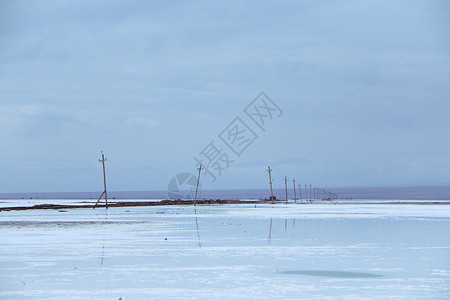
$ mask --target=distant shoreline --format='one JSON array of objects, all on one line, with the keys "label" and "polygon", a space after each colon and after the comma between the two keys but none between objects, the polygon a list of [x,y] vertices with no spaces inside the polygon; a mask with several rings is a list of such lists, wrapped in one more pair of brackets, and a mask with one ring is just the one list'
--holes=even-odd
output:
[{"label": "distant shoreline", "polygon": [[[108,208],[123,207],[133,207],[156,206],[185,205],[194,205],[194,200],[184,200],[178,199],[176,200],[146,201],[118,202],[114,202],[108,203]],[[8,207],[0,208],[0,211],[8,211],[15,210],[13,211],[24,210],[34,210],[53,209],[57,210],[66,209],[93,208],[95,206],[92,204],[72,205],[50,204],[40,204],[32,206],[28,206]],[[253,201],[231,200],[210,199],[208,200],[197,200],[195,205],[232,204],[257,204],[272,203],[269,201]],[[106,208],[106,206],[103,202],[95,207],[97,209],[102,208]]]},{"label": "distant shoreline", "polygon": [[[443,201],[423,201],[419,202],[403,201],[395,201],[389,202],[385,201],[375,202],[338,202],[320,201],[318,202],[296,202],[298,203],[289,202],[288,205],[305,205],[318,204],[341,205],[378,205],[382,204],[387,205],[450,205],[450,201],[445,202]],[[178,199],[179,200],[144,201],[122,202],[113,202],[108,204],[108,208],[125,207],[135,207],[158,206],[177,206],[184,205],[189,206],[194,205],[194,200],[182,200]],[[0,211],[42,210],[46,210],[50,209],[55,210],[59,210],[87,208],[93,208],[94,204],[72,205],[50,204],[39,204],[32,206],[0,207]],[[216,205],[239,204],[268,204],[273,205],[282,204],[286,204],[285,202],[279,200],[274,202],[263,200],[248,201],[236,200],[230,200],[210,199],[208,200],[199,200],[195,203],[198,205]],[[106,208],[106,204],[96,205],[96,209]]]}]

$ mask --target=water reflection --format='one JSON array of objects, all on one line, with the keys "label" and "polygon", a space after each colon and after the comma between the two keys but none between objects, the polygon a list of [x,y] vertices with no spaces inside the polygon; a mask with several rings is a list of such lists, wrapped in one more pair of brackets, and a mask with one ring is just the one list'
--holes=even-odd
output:
[{"label": "water reflection", "polygon": [[271,241],[272,227],[273,218],[270,219],[270,224],[269,235],[268,239],[269,245]]},{"label": "water reflection", "polygon": [[107,224],[108,220],[108,212],[106,209],[105,214],[105,225],[102,227],[104,228],[103,233],[102,249],[101,258],[101,267],[103,266],[104,260],[104,256],[105,244],[106,236],[107,226],[104,226]]},{"label": "water reflection", "polygon": [[198,244],[201,249],[201,241],[199,231],[198,220],[197,215],[197,211],[195,207],[194,209],[195,217],[196,227],[198,239]]},{"label": "water reflection", "polygon": [[[270,221],[269,228],[268,241],[270,244],[272,237],[272,231],[273,227],[277,228],[276,227],[274,224],[273,218],[271,216]],[[285,233],[289,232],[288,231],[289,226],[289,219],[285,217],[284,228]],[[296,226],[296,220],[294,217],[292,220],[292,228],[295,228]]]}]

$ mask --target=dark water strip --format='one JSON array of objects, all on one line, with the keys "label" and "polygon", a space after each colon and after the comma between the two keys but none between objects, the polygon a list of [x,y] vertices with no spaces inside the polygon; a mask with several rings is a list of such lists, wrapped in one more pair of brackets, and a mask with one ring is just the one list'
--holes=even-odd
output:
[{"label": "dark water strip", "polygon": [[304,275],[311,276],[329,277],[340,278],[376,278],[383,277],[383,276],[379,274],[359,272],[340,271],[328,270],[297,270],[295,271],[291,271],[279,272],[282,274]]}]

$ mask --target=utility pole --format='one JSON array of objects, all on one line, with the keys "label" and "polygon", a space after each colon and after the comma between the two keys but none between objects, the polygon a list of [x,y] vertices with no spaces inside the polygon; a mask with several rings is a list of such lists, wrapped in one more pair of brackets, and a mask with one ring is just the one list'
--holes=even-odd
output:
[{"label": "utility pole", "polygon": [[296,195],[296,189],[295,182],[295,178],[293,178],[293,182],[294,194],[294,198],[295,204],[297,200]]},{"label": "utility pole", "polygon": [[286,175],[285,176],[284,180],[285,182],[285,192],[286,198],[285,202],[288,203],[288,199],[287,186],[287,180],[288,182]]},{"label": "utility pole", "polygon": [[103,167],[103,173],[104,185],[104,189],[103,193],[102,193],[97,201],[94,206],[93,209],[96,207],[100,200],[103,196],[104,194],[106,206],[106,209],[108,209],[107,194],[106,180],[105,165],[105,161],[107,160],[104,156],[103,152],[101,152],[102,157],[103,158],[98,161],[101,162]]},{"label": "utility pole", "polygon": [[299,190],[300,200],[302,203],[302,195],[301,188],[301,184],[298,184]]},{"label": "utility pole", "polygon": [[194,201],[194,206],[196,206],[197,197],[198,189],[200,178],[201,171],[203,170],[201,163],[198,169],[197,167],[198,172],[199,170],[197,183],[196,187],[196,191]]},{"label": "utility pole", "polygon": [[309,186],[310,190],[310,195],[309,193],[310,197],[310,202],[312,202],[312,187],[311,182]]},{"label": "utility pole", "polygon": [[303,185],[305,186],[305,202],[308,202],[308,195],[307,184]]},{"label": "utility pole", "polygon": [[267,172],[268,170],[269,176],[269,181],[271,193],[271,198],[272,204],[274,203],[273,192],[272,185],[271,172],[272,170],[269,165]]}]

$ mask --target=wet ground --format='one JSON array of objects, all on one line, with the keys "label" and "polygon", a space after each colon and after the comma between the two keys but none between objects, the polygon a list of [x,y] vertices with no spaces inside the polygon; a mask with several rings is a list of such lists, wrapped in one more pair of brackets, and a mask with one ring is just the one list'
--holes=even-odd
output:
[{"label": "wet ground", "polygon": [[240,204],[230,205],[171,206],[118,207],[107,210],[87,208],[59,210],[0,211],[0,299],[120,299],[226,298],[291,299],[297,298],[344,299],[450,299],[450,205],[322,204],[300,205]]}]

